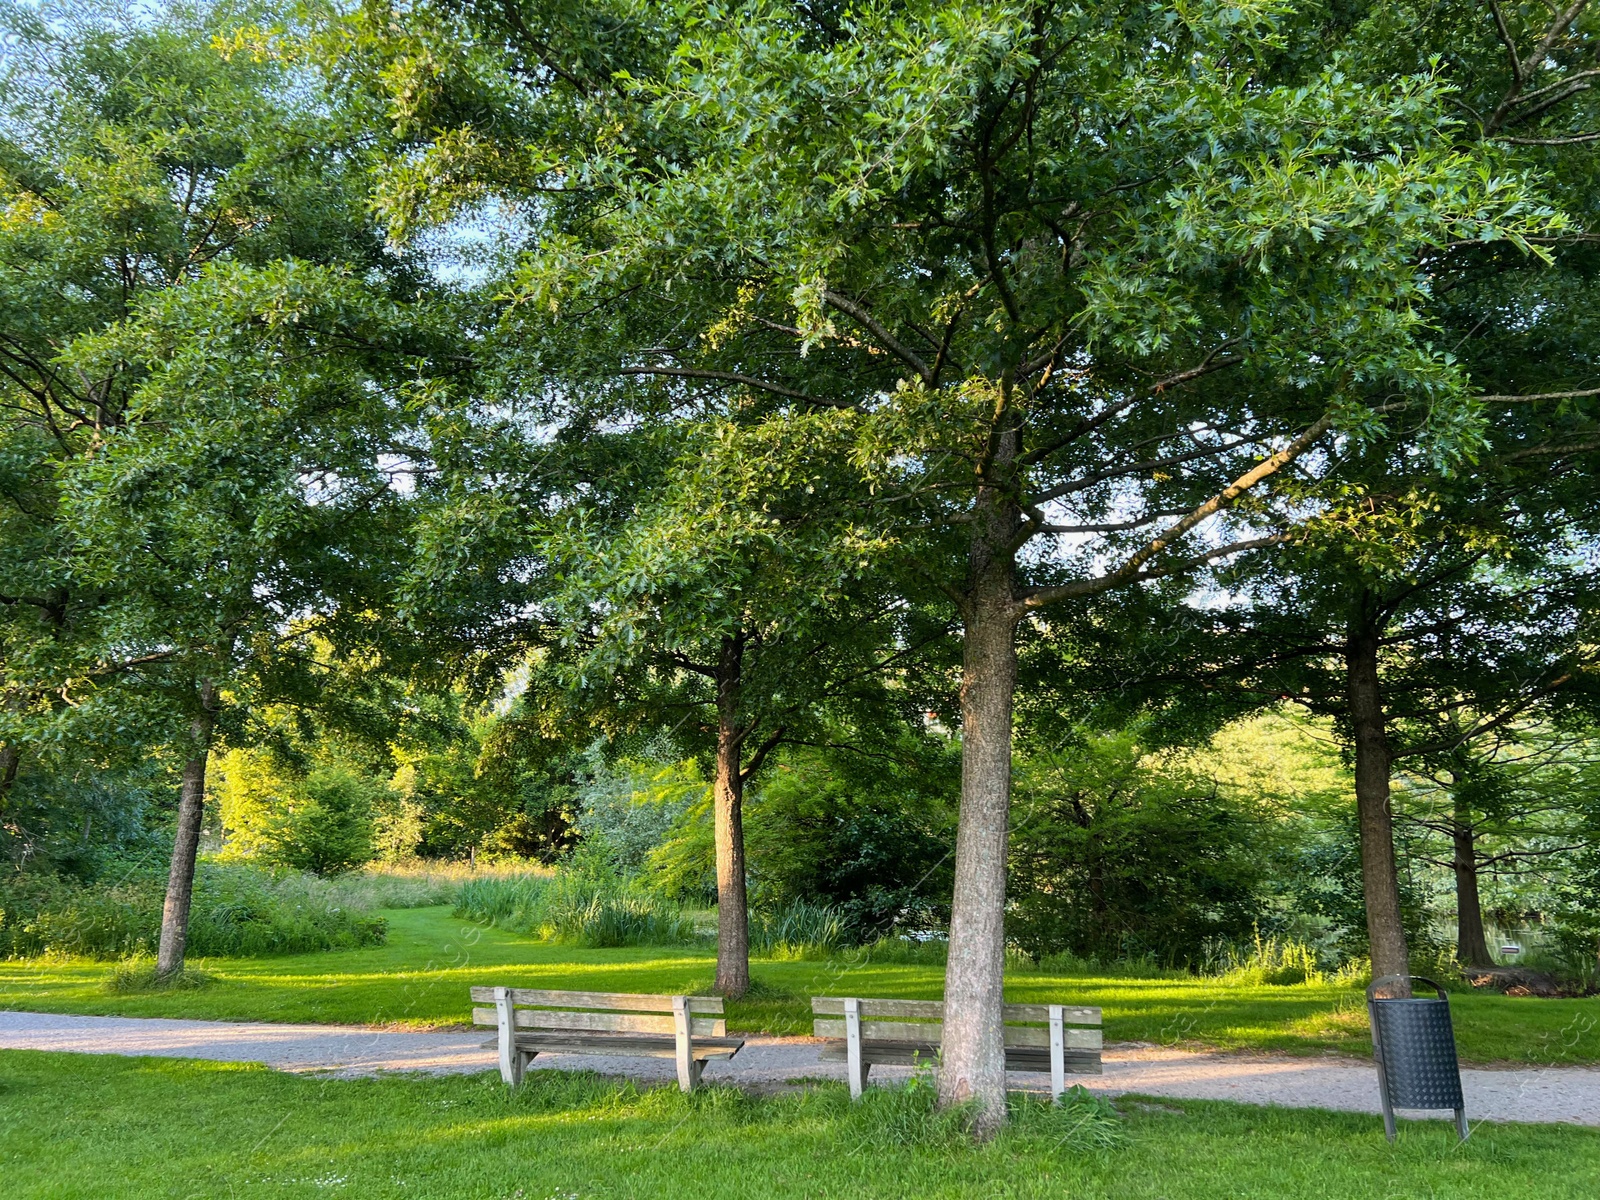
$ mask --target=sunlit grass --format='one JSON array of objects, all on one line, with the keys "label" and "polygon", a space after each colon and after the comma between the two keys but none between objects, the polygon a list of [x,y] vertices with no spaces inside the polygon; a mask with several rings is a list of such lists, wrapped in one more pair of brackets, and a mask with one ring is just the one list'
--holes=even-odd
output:
[{"label": "sunlit grass", "polygon": [[[421,1027],[462,1024],[469,1020],[468,986],[491,984],[615,991],[690,992],[709,990],[715,972],[711,952],[690,948],[583,949],[549,944],[454,919],[447,908],[385,910],[391,930],[385,946],[291,956],[195,961],[213,981],[201,991],[115,994],[106,987],[113,965],[89,961],[0,962],[0,1007],[26,1010],[291,1022],[333,1022]],[[1365,1055],[1369,1046],[1362,992],[1330,982],[1282,987],[1170,975],[1146,979],[1020,970],[1008,975],[1007,994],[1012,1001],[1055,1001],[1102,1006],[1108,1040],[1314,1053],[1331,1049]],[[942,968],[932,964],[860,962],[847,953],[828,960],[755,961],[753,994],[729,1007],[734,1029],[809,1034],[809,996],[848,994],[934,999],[942,995]],[[1600,1062],[1600,1000],[1546,1000],[1460,993],[1452,997],[1461,1051],[1468,1061]]]},{"label": "sunlit grass", "polygon": [[0,1159],[6,1200],[320,1196],[464,1198],[717,1197],[1071,1197],[1075,1200],[1205,1200],[1312,1197],[1322,1200],[1384,1200],[1397,1196],[1485,1200],[1517,1195],[1562,1200],[1592,1197],[1600,1169],[1600,1132],[1572,1127],[1479,1125],[1463,1147],[1445,1122],[1404,1122],[1398,1145],[1388,1145],[1374,1116],[1183,1101],[1118,1101],[1121,1116],[1027,1109],[999,1142],[976,1148],[933,1119],[919,1098],[882,1092],[853,1107],[840,1085],[765,1099],[715,1087],[686,1098],[672,1088],[639,1091],[579,1074],[537,1072],[515,1093],[493,1075],[346,1080],[288,1075],[231,1064],[0,1051]]}]

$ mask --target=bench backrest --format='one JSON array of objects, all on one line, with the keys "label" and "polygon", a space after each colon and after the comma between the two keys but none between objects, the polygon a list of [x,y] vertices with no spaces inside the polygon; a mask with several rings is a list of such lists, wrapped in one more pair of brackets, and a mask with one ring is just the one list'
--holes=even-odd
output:
[{"label": "bench backrest", "polygon": [[[542,1030],[674,1035],[676,1031],[675,1008],[680,1002],[689,1016],[689,1031],[693,1036],[726,1037],[723,998],[712,996],[678,996],[526,989],[506,989],[518,1028]],[[499,1020],[497,1007],[473,1008],[474,1025],[496,1026]],[[497,1003],[496,987],[474,987],[470,991],[473,1002]]]},{"label": "bench backrest", "polygon": [[[1004,1045],[1011,1047],[1050,1047],[1051,1009],[1059,1009],[1063,1027],[1063,1045],[1070,1049],[1101,1049],[1102,1014],[1099,1007],[1004,1004]],[[913,1042],[938,1045],[942,1038],[943,1002],[862,998],[855,1001],[859,1015],[861,1038],[865,1041]],[[812,1002],[815,1036],[823,1038],[846,1038],[845,998],[815,997]]]}]

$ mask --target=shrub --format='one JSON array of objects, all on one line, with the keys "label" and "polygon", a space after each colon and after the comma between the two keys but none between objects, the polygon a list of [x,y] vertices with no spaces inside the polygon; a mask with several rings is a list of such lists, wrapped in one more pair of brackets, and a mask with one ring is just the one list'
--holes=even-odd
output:
[{"label": "shrub", "polygon": [[373,817],[375,804],[385,791],[382,785],[341,765],[319,768],[289,787],[279,810],[273,813],[263,833],[263,858],[270,863],[325,876],[337,875],[369,861],[373,853]]},{"label": "shrub", "polygon": [[350,905],[321,879],[303,874],[274,875],[258,869],[210,867],[197,876],[196,905],[191,915],[189,949],[197,955],[253,956],[354,948],[383,943],[388,925],[384,918]]},{"label": "shrub", "polygon": [[750,802],[745,821],[750,859],[763,904],[821,903],[832,908],[843,923],[843,943],[863,943],[893,933],[947,923],[951,878],[957,762],[947,742],[911,736],[895,744],[889,757],[870,757],[797,746],[788,750]]},{"label": "shrub", "polygon": [[1261,907],[1275,851],[1276,826],[1258,811],[1221,792],[1213,782],[1171,764],[1151,761],[1132,730],[1084,737],[1078,747],[1026,759],[1020,771],[1010,851],[1007,929],[1023,949],[1037,958],[1063,951],[1103,960],[1148,953],[1169,964],[1183,964],[1206,939],[1246,937]]},{"label": "shrub", "polygon": [[43,954],[77,957],[119,958],[153,950],[159,930],[164,883],[149,877],[125,881],[111,886],[91,887],[73,879],[53,876],[22,877],[9,883],[0,914],[0,947],[7,957],[28,957]]}]

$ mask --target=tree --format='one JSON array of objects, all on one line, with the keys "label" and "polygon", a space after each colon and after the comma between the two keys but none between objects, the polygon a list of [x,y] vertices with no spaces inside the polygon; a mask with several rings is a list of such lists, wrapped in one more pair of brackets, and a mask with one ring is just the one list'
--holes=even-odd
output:
[{"label": "tree", "polygon": [[493,196],[524,205],[533,247],[510,282],[503,326],[520,378],[541,381],[530,419],[568,430],[726,406],[765,426],[772,471],[789,469],[782,428],[834,412],[850,432],[861,509],[894,545],[878,565],[896,580],[916,574],[944,592],[963,625],[963,774],[940,1092],[944,1102],[978,1101],[981,1132],[1004,1120],[1001,978],[1016,633],[1045,608],[1174,574],[1283,536],[1257,498],[1336,429],[1363,438],[1402,412],[1417,443],[1446,456],[1472,426],[1465,376],[1432,338],[1424,313],[1430,273],[1461,244],[1503,240],[1524,250],[1561,228],[1522,173],[1461,131],[1444,68],[1375,64],[1366,48],[1387,43],[1391,10],[1329,14],[1271,6],[1224,10],[1034,4],[871,5],[846,13],[770,4],[688,17],[664,5],[620,2],[604,5],[419,6],[373,16],[367,28],[408,154],[396,154],[382,186],[397,231]]},{"label": "tree", "polygon": [[883,680],[930,636],[891,598],[861,585],[865,564],[877,547],[842,513],[816,501],[837,489],[841,446],[829,422],[807,432],[817,455],[806,470],[769,474],[759,442],[735,418],[684,425],[666,436],[589,429],[580,446],[526,446],[523,459],[543,479],[515,524],[525,537],[510,552],[546,583],[527,642],[541,642],[529,680],[536,702],[588,722],[603,737],[638,740],[664,735],[708,762],[715,835],[718,926],[717,992],[736,998],[750,987],[747,878],[743,817],[745,788],[782,745],[814,741],[852,718],[859,728],[866,712],[902,723],[914,698],[905,689],[892,701]]},{"label": "tree", "polygon": [[158,968],[165,975],[181,969],[209,753],[220,737],[245,738],[250,705],[262,696],[307,702],[329,665],[315,644],[363,644],[385,571],[371,569],[399,528],[391,472],[404,451],[396,377],[408,325],[388,289],[416,278],[385,246],[364,208],[362,154],[305,79],[272,60],[222,54],[211,44],[244,19],[227,9],[169,9],[157,21],[69,6],[6,14],[17,43],[6,68],[0,335],[10,489],[3,554],[10,637],[7,746],[66,737],[165,748],[184,764]]},{"label": "tree", "polygon": [[[1438,836],[1443,855],[1429,860],[1450,871],[1455,883],[1457,919],[1457,961],[1467,967],[1494,967],[1486,936],[1481,881],[1485,873],[1497,881],[1529,875],[1561,877],[1563,865],[1593,850],[1594,797],[1586,779],[1594,770],[1593,730],[1540,726],[1525,720],[1459,742],[1445,752],[1425,756],[1410,765],[1401,817]],[[1471,717],[1457,713],[1452,723],[1458,728]]]},{"label": "tree", "polygon": [[[1281,676],[1255,693],[1263,700],[1305,688],[1341,720],[1353,758],[1372,951],[1381,974],[1406,970],[1389,796],[1393,765],[1434,750],[1447,755],[1542,703],[1557,680],[1566,699],[1583,690],[1582,592],[1590,586],[1575,555],[1595,530],[1593,453],[1600,445],[1594,378],[1595,255],[1592,232],[1553,232],[1545,256],[1518,255],[1507,242],[1457,246],[1433,260],[1435,276],[1422,305],[1461,369],[1478,384],[1481,418],[1466,461],[1430,463],[1414,454],[1410,438],[1337,449],[1321,480],[1300,491],[1305,511],[1321,508],[1324,525],[1312,554],[1260,556],[1226,575],[1228,585],[1261,596],[1277,592],[1266,621],[1278,631],[1254,650],[1267,678],[1288,660],[1336,653],[1340,672],[1313,684]],[[1445,46],[1462,110],[1472,118],[1463,136],[1519,149],[1542,167],[1546,192],[1564,212],[1590,212],[1600,179],[1589,133],[1596,116],[1585,73],[1595,39],[1594,13],[1581,3],[1548,10],[1476,9],[1459,29],[1460,13],[1411,11],[1373,42],[1372,67],[1399,71],[1417,68]],[[1208,617],[1171,636],[1189,646],[1188,668],[1201,690],[1216,683],[1222,644],[1187,640],[1219,632]],[[1180,675],[1171,655],[1158,669],[1147,663],[1133,674]],[[1478,717],[1463,724],[1451,721],[1472,708]]]}]

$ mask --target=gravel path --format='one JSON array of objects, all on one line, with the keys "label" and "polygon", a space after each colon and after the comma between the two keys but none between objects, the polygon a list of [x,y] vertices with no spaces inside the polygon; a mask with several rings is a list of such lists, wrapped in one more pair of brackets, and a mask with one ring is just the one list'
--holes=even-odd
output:
[{"label": "gravel path", "polygon": [[[285,1071],[364,1075],[385,1071],[467,1073],[494,1069],[495,1053],[484,1045],[490,1031],[418,1033],[343,1026],[243,1023],[0,1012],[0,1048],[181,1057],[261,1063]],[[1113,1045],[1106,1050],[1104,1075],[1072,1077],[1072,1081],[1109,1096],[1125,1093],[1376,1113],[1381,1111],[1373,1066],[1352,1059],[1192,1052],[1155,1047]],[[1553,1122],[1600,1126],[1600,1067],[1550,1067],[1462,1071],[1469,1120]],[[734,1060],[710,1062],[705,1079],[770,1091],[804,1079],[843,1080],[843,1064],[820,1062],[818,1043],[810,1039],[753,1036]],[[533,1065],[536,1069],[589,1069],[654,1085],[673,1081],[671,1060],[589,1056],[540,1056]],[[1049,1087],[1046,1075],[1013,1073],[1012,1086],[1041,1092]],[[906,1069],[874,1068],[874,1081],[905,1078]]]}]

